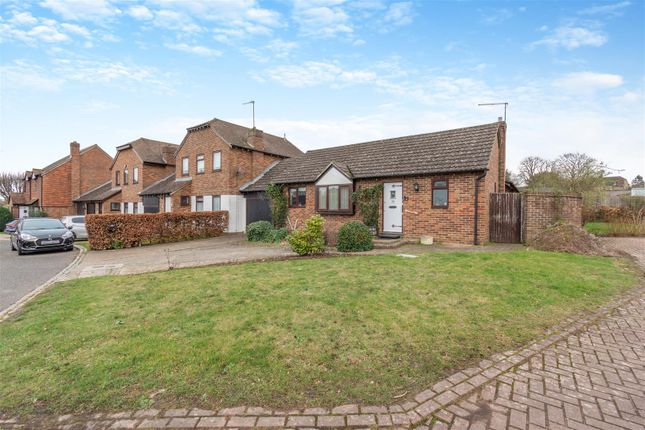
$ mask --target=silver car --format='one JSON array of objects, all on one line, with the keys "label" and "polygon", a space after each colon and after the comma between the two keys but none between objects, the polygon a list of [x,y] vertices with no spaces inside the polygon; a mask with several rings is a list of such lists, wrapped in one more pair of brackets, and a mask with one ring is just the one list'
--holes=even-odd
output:
[{"label": "silver car", "polygon": [[88,238],[85,223],[85,217],[82,215],[75,215],[71,216],[65,216],[60,219],[66,227],[73,233],[75,240],[87,240]]}]

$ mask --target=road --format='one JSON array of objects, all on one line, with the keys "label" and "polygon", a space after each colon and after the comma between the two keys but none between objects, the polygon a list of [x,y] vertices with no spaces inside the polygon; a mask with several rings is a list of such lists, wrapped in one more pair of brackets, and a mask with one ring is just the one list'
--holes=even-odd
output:
[{"label": "road", "polygon": [[78,253],[76,249],[69,252],[57,251],[19,256],[10,250],[10,243],[8,239],[0,238],[0,311],[4,310],[17,301],[22,297],[48,280],[58,273],[74,260]]}]

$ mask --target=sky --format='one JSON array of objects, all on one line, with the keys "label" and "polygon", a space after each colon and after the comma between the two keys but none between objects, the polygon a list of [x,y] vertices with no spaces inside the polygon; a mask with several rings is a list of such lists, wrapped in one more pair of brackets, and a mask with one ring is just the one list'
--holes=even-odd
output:
[{"label": "sky", "polygon": [[533,1],[241,0],[1,0],[0,5],[0,171],[21,171],[46,165],[69,153],[69,141],[78,140],[82,147],[98,144],[113,156],[117,146],[142,137],[180,143],[187,128],[215,117],[251,127],[251,107],[242,103],[255,99],[257,128],[286,137],[304,150],[494,122],[503,114],[503,106],[481,107],[477,103],[508,102],[507,166],[514,171],[523,157],[537,155],[550,159],[567,152],[586,152],[629,180],[645,171],[645,1]]}]

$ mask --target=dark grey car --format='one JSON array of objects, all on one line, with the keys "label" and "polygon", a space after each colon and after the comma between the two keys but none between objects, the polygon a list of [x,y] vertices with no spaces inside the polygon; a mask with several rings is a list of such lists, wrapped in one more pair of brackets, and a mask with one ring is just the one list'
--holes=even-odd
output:
[{"label": "dark grey car", "polygon": [[74,240],[73,235],[60,220],[51,218],[24,218],[18,224],[15,233],[11,234],[11,250],[17,250],[19,255],[34,252],[52,250],[64,250],[69,251],[73,249]]}]

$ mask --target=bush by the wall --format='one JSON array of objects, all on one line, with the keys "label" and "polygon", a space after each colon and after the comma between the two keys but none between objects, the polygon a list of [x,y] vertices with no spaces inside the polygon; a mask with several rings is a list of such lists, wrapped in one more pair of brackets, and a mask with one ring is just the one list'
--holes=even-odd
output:
[{"label": "bush by the wall", "polygon": [[4,206],[0,206],[0,228],[4,229],[6,224],[14,219],[11,212],[8,208]]},{"label": "bush by the wall", "polygon": [[324,219],[318,214],[312,216],[305,221],[305,225],[302,229],[292,232],[287,238],[292,250],[300,255],[310,255],[323,253],[325,248],[324,228]]},{"label": "bush by the wall", "polygon": [[273,242],[280,242],[288,237],[288,231],[287,229],[283,227],[283,228],[273,230],[273,235],[272,233],[273,238]]},{"label": "bush by the wall", "polygon": [[360,221],[353,221],[343,225],[339,230],[337,240],[337,250],[343,252],[351,252],[368,251],[373,249],[373,239],[368,227]]},{"label": "bush by the wall", "polygon": [[247,225],[246,232],[247,238],[249,241],[262,242],[273,242],[273,231],[274,231],[272,223],[267,221],[257,221]]},{"label": "bush by the wall", "polygon": [[174,213],[140,214],[95,214],[86,216],[86,224],[90,245],[93,250],[100,250],[133,247],[152,244],[205,238],[219,236],[228,225],[228,211],[214,211],[212,212]]},{"label": "bush by the wall", "polygon": [[29,211],[29,217],[48,217],[48,213],[46,211],[38,209],[33,209]]}]

